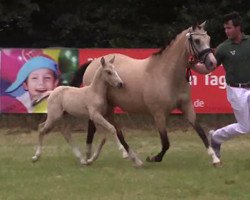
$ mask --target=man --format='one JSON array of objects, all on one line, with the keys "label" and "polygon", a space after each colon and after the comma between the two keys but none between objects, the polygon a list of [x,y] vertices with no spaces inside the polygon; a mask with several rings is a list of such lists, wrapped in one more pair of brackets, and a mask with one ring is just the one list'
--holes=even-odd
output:
[{"label": "man", "polygon": [[[214,131],[213,130],[209,131],[211,138],[211,145],[219,159],[221,157],[220,150],[221,144],[226,141],[236,136],[248,133],[250,133],[250,36],[246,35],[242,32],[242,20],[238,12],[233,12],[224,16],[224,29],[228,39],[219,45],[216,51],[215,56],[217,60],[217,65],[223,64],[226,72],[226,81],[227,85],[226,89],[227,93],[227,98],[231,105],[232,106],[237,123],[234,123],[221,128]],[[209,73],[215,69],[207,69],[204,64],[199,63],[194,66],[194,69],[200,73]]]}]

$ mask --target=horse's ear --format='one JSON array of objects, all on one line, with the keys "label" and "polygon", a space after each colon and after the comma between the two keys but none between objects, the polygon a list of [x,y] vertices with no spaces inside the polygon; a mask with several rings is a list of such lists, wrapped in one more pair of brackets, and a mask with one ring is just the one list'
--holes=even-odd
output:
[{"label": "horse's ear", "polygon": [[195,22],[192,26],[193,32],[197,27],[198,26],[199,26],[198,22]]},{"label": "horse's ear", "polygon": [[206,21],[203,22],[203,23],[198,26],[202,27],[204,30],[206,27]]},{"label": "horse's ear", "polygon": [[190,30],[186,35],[186,36],[189,40],[191,37],[191,35]]},{"label": "horse's ear", "polygon": [[102,66],[104,67],[105,65],[105,60],[103,56],[100,61]]},{"label": "horse's ear", "polygon": [[109,61],[112,65],[114,63],[115,57],[114,55],[113,58]]}]

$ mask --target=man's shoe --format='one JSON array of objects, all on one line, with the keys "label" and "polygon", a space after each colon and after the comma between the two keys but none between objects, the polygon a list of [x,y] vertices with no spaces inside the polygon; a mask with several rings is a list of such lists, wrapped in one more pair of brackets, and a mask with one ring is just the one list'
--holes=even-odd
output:
[{"label": "man's shoe", "polygon": [[209,133],[210,138],[210,142],[211,146],[215,152],[216,155],[219,159],[221,157],[220,150],[221,148],[221,144],[217,143],[213,138],[214,130],[210,130]]}]

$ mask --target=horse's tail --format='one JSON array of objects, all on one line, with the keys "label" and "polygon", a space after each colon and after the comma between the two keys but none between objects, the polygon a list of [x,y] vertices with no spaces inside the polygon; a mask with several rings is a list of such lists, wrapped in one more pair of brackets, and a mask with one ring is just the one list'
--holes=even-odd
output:
[{"label": "horse's tail", "polygon": [[79,87],[81,86],[82,82],[82,78],[88,66],[91,62],[92,61],[89,61],[81,65],[79,69],[75,72],[73,77],[70,83],[69,84],[70,86]]}]

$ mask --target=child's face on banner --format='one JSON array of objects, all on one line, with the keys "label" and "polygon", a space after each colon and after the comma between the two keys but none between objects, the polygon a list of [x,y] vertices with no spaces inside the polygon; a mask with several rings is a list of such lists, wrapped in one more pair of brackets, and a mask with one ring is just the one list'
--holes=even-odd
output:
[{"label": "child's face on banner", "polygon": [[39,96],[43,93],[47,91],[52,90],[58,85],[58,79],[54,76],[54,72],[52,70],[44,68],[36,70],[32,72],[31,72],[27,79],[23,84],[24,89],[28,91],[32,100],[35,98],[33,97]]}]

